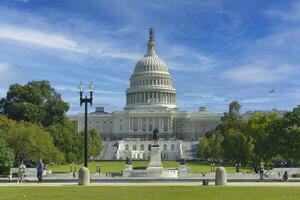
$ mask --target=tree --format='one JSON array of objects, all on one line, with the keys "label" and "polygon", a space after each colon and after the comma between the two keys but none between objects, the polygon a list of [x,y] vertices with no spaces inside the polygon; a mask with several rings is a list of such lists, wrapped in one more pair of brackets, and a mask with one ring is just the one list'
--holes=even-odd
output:
[{"label": "tree", "polygon": [[202,141],[199,144],[198,151],[198,155],[199,157],[208,158],[216,160],[220,160],[223,156],[223,149],[222,145],[224,138],[220,133],[216,132],[209,137],[204,137]]},{"label": "tree", "polygon": [[101,138],[99,133],[97,133],[95,129],[93,129],[89,131],[89,135],[88,140],[89,138],[88,145],[88,153],[89,157],[90,157],[94,158],[100,154],[101,150]]},{"label": "tree", "polygon": [[271,163],[272,158],[276,157],[276,151],[274,151],[274,148],[278,148],[273,144],[276,140],[273,136],[274,131],[272,131],[275,124],[280,124],[281,120],[281,118],[279,114],[275,112],[274,112],[266,114],[256,113],[250,117],[249,121],[248,119],[246,131],[248,135],[252,138],[253,146],[254,146],[253,151],[253,153],[252,162],[254,166],[259,167],[261,162],[267,163]]},{"label": "tree", "polygon": [[18,123],[12,120],[10,120],[3,116],[0,116],[0,128],[3,132],[3,138],[6,140],[8,147],[14,151],[16,158],[16,160],[20,159],[24,159],[30,161],[37,161],[42,158],[47,164],[52,162],[57,163],[62,163],[64,160],[64,156],[54,145],[53,139],[49,133],[42,127],[38,125],[25,122],[20,122]]},{"label": "tree", "polygon": [[8,167],[13,166],[15,156],[13,151],[12,149],[8,147],[6,140],[5,140],[3,131],[0,128],[0,165],[3,167]]},{"label": "tree", "polygon": [[250,139],[245,133],[245,123],[240,116],[240,111],[241,105],[236,101],[234,101],[229,104],[229,108],[227,113],[224,113],[224,115],[221,119],[222,123],[218,125],[215,129],[207,133],[205,137],[201,142],[199,146],[199,155],[200,155],[216,159],[224,158],[232,162],[239,162],[248,163],[249,159],[251,158],[253,146]]},{"label": "tree", "polygon": [[239,130],[232,128],[225,133],[223,144],[224,152],[224,158],[235,163],[239,163],[240,162],[246,164],[247,164],[250,159],[252,154],[253,146],[251,142],[251,139],[244,134],[239,131]]},{"label": "tree", "polygon": [[238,101],[234,101],[230,103],[229,106],[229,115],[232,116],[237,117],[235,118],[240,118],[240,112],[241,106]]},{"label": "tree", "polygon": [[222,123],[217,126],[216,129],[217,130],[221,132],[222,134],[226,133],[229,129],[234,128],[239,130],[242,131],[245,125],[245,124],[241,117],[240,116],[240,111],[241,105],[236,101],[234,101],[229,104],[229,109],[227,113],[224,113],[224,115],[221,119],[221,121]]},{"label": "tree", "polygon": [[10,86],[6,97],[0,100],[0,112],[4,114],[9,118],[19,121],[25,121],[33,123],[39,123],[46,127],[56,123],[60,123],[63,121],[65,114],[69,109],[69,105],[61,100],[60,94],[55,91],[51,86],[48,81],[32,81],[24,85],[14,84]]},{"label": "tree", "polygon": [[275,149],[280,156],[287,161],[290,160],[296,161],[300,161],[300,156],[299,151],[300,153],[300,106],[296,106],[291,112],[286,112],[283,117],[281,122],[280,125],[274,125],[273,130],[273,135],[272,140],[277,147],[277,149]]},{"label": "tree", "polygon": [[48,127],[47,129],[50,133],[54,140],[54,143],[65,156],[66,160],[66,162],[70,163],[74,162],[78,162],[82,161],[83,155],[83,135],[77,132],[77,131],[73,123],[66,118],[65,118],[61,124],[55,124]]}]

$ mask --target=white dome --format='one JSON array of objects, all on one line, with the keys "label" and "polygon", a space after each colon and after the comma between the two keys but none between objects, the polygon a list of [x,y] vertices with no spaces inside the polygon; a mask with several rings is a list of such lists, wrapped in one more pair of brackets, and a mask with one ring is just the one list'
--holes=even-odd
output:
[{"label": "white dome", "polygon": [[167,64],[156,54],[155,50],[155,46],[153,29],[150,29],[150,35],[149,40],[147,44],[147,54],[143,58],[139,60],[135,66],[134,72],[130,79],[130,87],[126,91],[126,109],[133,109],[138,107],[151,106],[158,107],[176,108],[176,91],[173,85],[173,80],[171,75],[168,70]]},{"label": "white dome", "polygon": [[160,58],[156,55],[152,55],[150,56],[146,56],[137,62],[134,72],[137,73],[135,72],[153,71],[159,71],[168,72],[167,64]]}]

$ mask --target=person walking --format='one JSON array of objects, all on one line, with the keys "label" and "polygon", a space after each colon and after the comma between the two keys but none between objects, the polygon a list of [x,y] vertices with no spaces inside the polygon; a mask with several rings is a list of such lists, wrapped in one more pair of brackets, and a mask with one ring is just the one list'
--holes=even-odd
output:
[{"label": "person walking", "polygon": [[22,160],[21,163],[18,168],[18,178],[17,183],[23,183],[24,181],[25,174],[26,170],[26,166]]},{"label": "person walking", "polygon": [[42,182],[42,178],[44,167],[44,163],[43,165],[42,159],[40,159],[36,168],[37,168],[37,174],[38,182],[41,183]]}]

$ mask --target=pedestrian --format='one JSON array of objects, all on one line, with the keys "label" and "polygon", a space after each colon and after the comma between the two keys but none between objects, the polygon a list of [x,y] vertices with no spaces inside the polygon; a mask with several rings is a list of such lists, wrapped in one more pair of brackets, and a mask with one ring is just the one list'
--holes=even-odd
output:
[{"label": "pedestrian", "polygon": [[10,174],[8,176],[8,182],[11,183],[12,181],[12,172],[10,172]]},{"label": "pedestrian", "polygon": [[288,181],[288,175],[287,171],[285,171],[283,177],[283,181],[286,182]]},{"label": "pedestrian", "polygon": [[264,168],[262,164],[259,171],[260,175],[260,180],[263,181],[264,177]]},{"label": "pedestrian", "polygon": [[44,165],[41,158],[38,163],[36,168],[37,170],[37,174],[38,182],[41,183],[42,181],[43,172],[44,168]]},{"label": "pedestrian", "polygon": [[96,169],[96,174],[100,173],[99,172],[99,164],[97,162]]},{"label": "pedestrian", "polygon": [[18,168],[18,178],[17,183],[23,183],[24,181],[25,174],[26,170],[26,166],[22,160],[21,163]]}]

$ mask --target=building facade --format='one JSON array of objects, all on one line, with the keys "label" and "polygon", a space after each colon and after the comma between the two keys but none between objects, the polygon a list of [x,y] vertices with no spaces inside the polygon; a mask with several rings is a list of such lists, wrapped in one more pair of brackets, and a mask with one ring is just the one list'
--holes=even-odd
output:
[{"label": "building facade", "polygon": [[[147,159],[147,150],[133,150],[139,147],[150,145],[146,142],[136,142],[139,141],[150,141],[154,127],[159,130],[159,138],[163,141],[177,141],[167,146],[167,157],[172,159],[184,157],[184,150],[180,151],[180,146],[190,146],[182,143],[189,141],[197,141],[204,136],[206,132],[216,127],[220,122],[221,114],[212,113],[207,111],[205,107],[200,107],[198,111],[192,112],[185,112],[178,109],[176,102],[176,90],[173,84],[173,78],[168,69],[167,64],[156,54],[153,28],[149,30],[149,40],[147,44],[147,52],[143,58],[139,60],[135,66],[134,72],[130,78],[130,86],[126,91],[126,104],[123,111],[115,111],[111,113],[105,112],[103,107],[96,108],[96,111],[89,114],[88,128],[97,130],[101,135],[104,141],[117,141],[117,149],[115,153],[115,158],[124,158],[124,155],[128,155],[128,151],[135,152],[129,154],[135,158],[143,159]],[[78,124],[78,131],[83,131],[84,127],[84,114],[79,114],[70,118]],[[139,143],[139,145],[134,146],[134,143]]]}]

